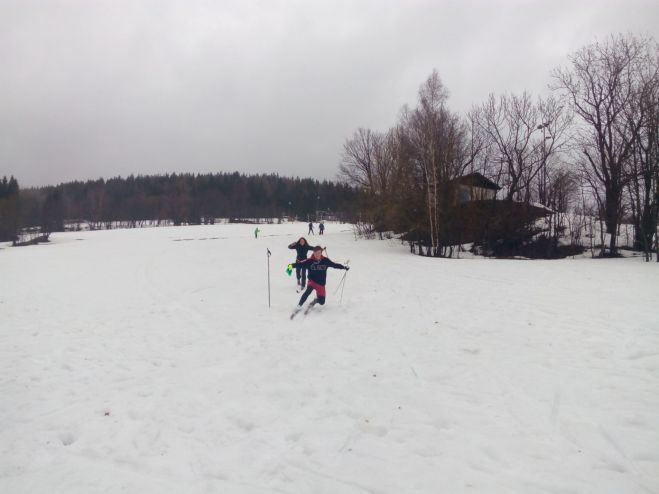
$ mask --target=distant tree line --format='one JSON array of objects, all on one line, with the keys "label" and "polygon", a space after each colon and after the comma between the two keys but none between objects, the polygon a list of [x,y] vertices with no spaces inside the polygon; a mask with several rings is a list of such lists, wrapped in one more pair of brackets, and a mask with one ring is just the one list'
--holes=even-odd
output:
[{"label": "distant tree line", "polygon": [[462,229],[470,215],[455,207],[456,178],[478,172],[501,187],[500,198],[523,206],[501,209],[507,213],[519,211],[525,224],[531,222],[535,214],[526,214],[539,204],[555,212],[547,216],[548,226],[544,235],[554,246],[558,246],[558,238],[575,216],[594,216],[601,224],[601,255],[618,255],[617,240],[621,224],[628,221],[634,225],[634,248],[645,251],[647,260],[655,242],[656,251],[659,196],[659,48],[655,39],[629,35],[615,35],[587,46],[570,55],[568,66],[552,71],[551,96],[536,99],[529,93],[492,95],[465,115],[454,113],[448,107],[448,92],[435,70],[420,87],[416,108],[403,107],[398,121],[386,132],[360,128],[346,141],[340,165],[341,179],[365,192],[360,207],[361,218],[377,231],[416,232],[413,236],[425,247],[423,254],[435,256],[451,255],[450,243],[456,240],[456,222]]},{"label": "distant tree line", "polygon": [[13,177],[8,178],[5,175],[0,182],[0,241],[10,241],[14,240],[19,224],[19,188],[17,180]]},{"label": "distant tree line", "polygon": [[[66,220],[88,221],[93,227],[109,228],[118,222],[130,226],[138,226],[144,222],[172,222],[176,225],[187,224],[213,223],[215,218],[280,218],[286,216],[313,220],[319,208],[350,221],[358,191],[347,184],[303,178],[289,178],[276,175],[246,175],[235,172],[211,174],[174,174],[91,180],[65,183],[55,186],[22,189],[18,193],[18,185],[12,178],[12,212],[13,224],[7,226],[6,238],[15,235],[17,227],[39,226],[43,232],[61,231]],[[5,225],[4,217],[0,224]]]}]

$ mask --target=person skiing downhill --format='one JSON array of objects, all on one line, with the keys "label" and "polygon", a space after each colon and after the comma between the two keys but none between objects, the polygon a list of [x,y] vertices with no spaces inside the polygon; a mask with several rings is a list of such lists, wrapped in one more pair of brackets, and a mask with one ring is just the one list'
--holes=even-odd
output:
[{"label": "person skiing downhill", "polygon": [[313,223],[311,222],[310,221],[308,225],[309,229],[308,234],[315,234],[314,231]]},{"label": "person skiing downhill", "polygon": [[319,233],[320,235],[324,235],[324,233],[325,227],[323,222],[320,222],[319,227]]},{"label": "person skiing downhill", "polygon": [[313,248],[313,253],[311,257],[303,261],[298,261],[293,265],[297,268],[299,266],[308,269],[308,284],[307,288],[301,297],[297,307],[291,316],[291,320],[296,313],[300,311],[312,291],[316,290],[316,297],[311,303],[309,308],[317,304],[324,305],[325,301],[326,293],[325,287],[326,283],[327,270],[329,267],[348,271],[349,267],[341,264],[332,262],[329,258],[322,256],[322,247],[318,246]]},{"label": "person skiing downhill", "polygon": [[[296,262],[303,261],[307,259],[309,251],[313,251],[316,247],[309,245],[308,241],[304,237],[300,237],[298,241],[290,244],[287,248],[296,250]],[[306,282],[306,270],[300,267],[296,267],[296,274],[297,284],[300,289],[305,288]]]}]

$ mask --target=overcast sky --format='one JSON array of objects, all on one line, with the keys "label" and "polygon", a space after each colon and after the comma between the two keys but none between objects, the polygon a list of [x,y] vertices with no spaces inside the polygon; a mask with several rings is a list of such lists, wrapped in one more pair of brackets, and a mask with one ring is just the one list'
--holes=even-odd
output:
[{"label": "overcast sky", "polygon": [[394,124],[403,103],[414,104],[418,87],[435,67],[450,92],[450,107],[463,113],[493,92],[529,90],[536,94],[546,92],[551,68],[565,63],[567,55],[585,44],[614,32],[644,33],[659,39],[659,0],[526,1],[519,0],[447,1],[234,1],[95,0],[63,1],[0,0],[0,176],[14,174],[22,186],[52,184],[72,180],[146,173],[240,171],[334,178],[343,142],[360,126],[383,130]]}]

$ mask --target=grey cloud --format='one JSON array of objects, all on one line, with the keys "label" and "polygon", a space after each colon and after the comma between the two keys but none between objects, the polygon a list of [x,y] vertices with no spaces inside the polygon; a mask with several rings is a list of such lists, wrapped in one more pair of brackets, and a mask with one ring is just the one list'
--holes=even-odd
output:
[{"label": "grey cloud", "polygon": [[435,67],[450,90],[452,108],[463,112],[486,98],[489,91],[546,91],[550,69],[565,62],[567,54],[595,38],[614,32],[643,32],[659,38],[659,3],[647,1],[556,2],[494,1],[242,2],[166,1],[0,1],[0,174],[14,174],[24,186],[133,173],[244,171],[333,178],[343,141],[360,125],[383,130],[393,124],[403,103],[414,103],[418,86]]}]

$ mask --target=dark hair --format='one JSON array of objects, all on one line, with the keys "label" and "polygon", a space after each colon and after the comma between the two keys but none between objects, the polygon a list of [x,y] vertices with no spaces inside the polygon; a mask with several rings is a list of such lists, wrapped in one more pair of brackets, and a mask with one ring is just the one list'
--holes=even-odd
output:
[{"label": "dark hair", "polygon": [[317,246],[313,248],[313,252],[321,251],[322,253],[323,249],[321,246]]},{"label": "dark hair", "polygon": [[307,240],[305,239],[307,238],[302,237],[301,236],[297,242],[298,245],[302,239],[305,243],[305,245],[309,245]]}]

